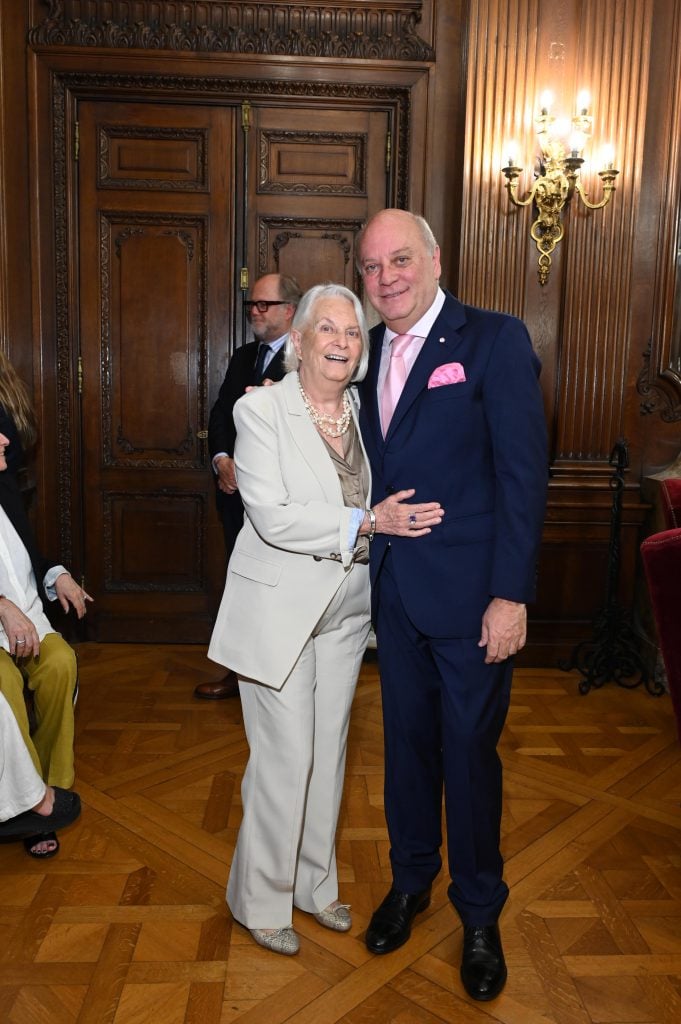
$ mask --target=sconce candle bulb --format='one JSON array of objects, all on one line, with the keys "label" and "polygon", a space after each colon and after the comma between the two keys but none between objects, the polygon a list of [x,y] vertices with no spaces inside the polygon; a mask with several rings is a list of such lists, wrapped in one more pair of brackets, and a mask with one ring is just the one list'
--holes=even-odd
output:
[{"label": "sconce candle bulb", "polygon": [[509,167],[514,167],[517,165],[518,157],[518,143],[514,140],[510,140],[506,143],[505,148],[507,163]]},{"label": "sconce candle bulb", "polygon": [[554,99],[553,94],[549,89],[542,92],[540,99],[540,107],[542,115],[547,115],[550,111]]},{"label": "sconce candle bulb", "polygon": [[577,98],[577,103],[576,105],[578,114],[584,116],[588,115],[588,111],[590,103],[590,94],[588,90],[584,89],[579,92]]},{"label": "sconce candle bulb", "polygon": [[615,189],[615,178],[619,172],[614,167],[614,150],[608,146],[603,153],[603,169],[598,172],[603,188],[603,199],[592,204],[580,180],[580,172],[584,162],[583,153],[592,132],[592,117],[589,113],[590,95],[585,89],[578,94],[576,105],[577,112],[570,123],[550,115],[553,97],[547,90],[540,96],[540,113],[534,120],[541,152],[539,171],[528,193],[522,199],[518,195],[518,178],[523,169],[516,165],[517,151],[508,144],[508,165],[502,169],[511,203],[519,207],[535,204],[538,213],[530,232],[539,252],[538,276],[541,286],[547,282],[551,266],[551,255],[565,233],[560,216],[576,191],[585,207],[593,210],[602,208],[609,202]]}]

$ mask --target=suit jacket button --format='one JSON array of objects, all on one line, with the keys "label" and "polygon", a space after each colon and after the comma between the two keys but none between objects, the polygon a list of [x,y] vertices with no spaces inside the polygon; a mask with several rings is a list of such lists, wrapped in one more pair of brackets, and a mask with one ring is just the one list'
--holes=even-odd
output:
[{"label": "suit jacket button", "polygon": [[316,561],[322,561],[322,557],[317,555],[314,555],[313,558]]},{"label": "suit jacket button", "polygon": [[386,494],[391,495],[395,493],[395,488],[391,486],[386,486]]}]

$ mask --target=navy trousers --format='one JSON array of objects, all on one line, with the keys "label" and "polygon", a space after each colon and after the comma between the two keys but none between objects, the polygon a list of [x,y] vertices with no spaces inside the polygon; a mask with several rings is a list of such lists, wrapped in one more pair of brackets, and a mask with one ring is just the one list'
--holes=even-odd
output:
[{"label": "navy trousers", "polygon": [[415,893],[428,887],[441,869],[442,797],[444,790],[451,900],[465,925],[485,926],[495,923],[508,896],[499,844],[502,803],[502,771],[497,746],[509,706],[513,659],[500,664],[485,665],[485,649],[477,646],[480,637],[457,639],[428,638],[414,628],[403,607],[391,569],[391,555],[388,551],[375,584],[374,609],[382,693],[385,748],[385,810],[391,844],[392,883],[400,892]]}]

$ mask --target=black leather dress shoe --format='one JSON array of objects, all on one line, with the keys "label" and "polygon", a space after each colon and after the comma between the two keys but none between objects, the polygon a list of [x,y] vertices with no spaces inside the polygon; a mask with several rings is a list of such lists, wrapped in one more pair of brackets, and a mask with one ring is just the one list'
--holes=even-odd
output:
[{"label": "black leather dress shoe", "polygon": [[402,946],[410,937],[412,921],[416,914],[426,909],[430,902],[430,888],[414,894],[407,894],[391,888],[385,899],[373,914],[367,930],[365,940],[367,948],[376,955],[390,952]]},{"label": "black leather dress shoe", "polygon": [[463,951],[461,969],[461,978],[465,989],[470,997],[481,1002],[493,999],[503,990],[507,977],[507,972],[498,925],[484,927],[464,926]]},{"label": "black leather dress shoe", "polygon": [[230,670],[224,678],[218,681],[203,683],[196,686],[194,690],[194,696],[201,699],[208,700],[218,700],[238,696],[239,692],[238,685],[238,678],[234,672]]}]

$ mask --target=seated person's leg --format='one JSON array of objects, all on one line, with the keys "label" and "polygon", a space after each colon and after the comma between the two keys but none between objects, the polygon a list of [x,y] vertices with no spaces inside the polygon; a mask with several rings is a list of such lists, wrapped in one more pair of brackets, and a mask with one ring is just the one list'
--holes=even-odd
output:
[{"label": "seated person's leg", "polygon": [[32,739],[42,767],[42,776],[48,784],[68,789],[72,786],[74,779],[74,723],[73,700],[77,674],[76,654],[58,633],[48,633],[41,642],[39,659],[27,659],[24,667],[28,676],[29,686],[34,694],[36,719],[38,724]]},{"label": "seated person's leg", "polygon": [[43,776],[41,761],[31,736],[28,715],[24,695],[24,678],[11,657],[5,650],[0,648],[0,690],[8,703],[18,726],[24,743],[39,775]]},{"label": "seated person's leg", "polygon": [[14,715],[4,695],[0,692],[0,823],[41,805],[46,796],[46,787],[36,770]]},{"label": "seated person's leg", "polygon": [[53,857],[59,850],[59,842],[54,830],[62,828],[74,821],[80,813],[80,799],[76,793],[46,785],[36,770],[13,713],[5,697],[0,692],[0,840],[22,838],[27,852],[37,858]]}]

